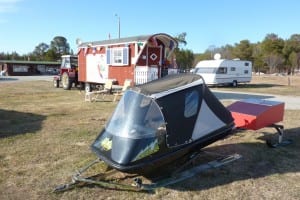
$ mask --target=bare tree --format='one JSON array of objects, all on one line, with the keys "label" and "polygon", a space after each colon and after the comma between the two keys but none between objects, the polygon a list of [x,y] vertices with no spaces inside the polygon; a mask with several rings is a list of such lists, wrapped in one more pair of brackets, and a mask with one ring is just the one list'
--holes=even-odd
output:
[{"label": "bare tree", "polygon": [[278,67],[282,64],[283,64],[285,60],[284,59],[282,55],[276,54],[270,54],[264,57],[264,61],[269,67],[271,73],[275,72]]}]

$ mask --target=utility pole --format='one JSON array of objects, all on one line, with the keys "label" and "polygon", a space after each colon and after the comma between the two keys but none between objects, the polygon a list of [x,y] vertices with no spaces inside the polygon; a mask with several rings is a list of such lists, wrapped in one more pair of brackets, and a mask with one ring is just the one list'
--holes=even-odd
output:
[{"label": "utility pole", "polygon": [[118,36],[120,40],[120,16],[117,14],[115,14],[115,17],[118,17]]}]

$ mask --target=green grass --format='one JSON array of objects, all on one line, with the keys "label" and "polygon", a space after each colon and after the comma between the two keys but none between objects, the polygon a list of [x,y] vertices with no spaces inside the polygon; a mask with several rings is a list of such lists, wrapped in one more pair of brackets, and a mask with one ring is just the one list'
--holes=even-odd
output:
[{"label": "green grass", "polygon": [[160,188],[152,193],[143,193],[127,191],[110,190],[99,187],[83,187],[57,194],[51,192],[57,185],[69,182],[72,173],[97,157],[90,150],[90,145],[99,133],[110,116],[116,105],[112,96],[108,96],[105,102],[98,102],[94,103],[84,102],[84,94],[77,90],[65,91],[61,88],[52,88],[51,82],[41,81],[34,82],[12,83],[0,82],[1,89],[0,98],[0,199],[148,199],[300,199],[300,136],[299,119],[300,111],[290,110],[285,111],[284,123],[286,136],[294,141],[292,145],[282,148],[274,149],[268,148],[265,144],[265,139],[275,137],[275,129],[265,128],[258,131],[247,131],[236,134],[219,141],[207,147],[206,150],[213,152],[226,153],[239,153],[244,157],[233,163],[218,169],[209,170],[183,182],[164,188]]}]

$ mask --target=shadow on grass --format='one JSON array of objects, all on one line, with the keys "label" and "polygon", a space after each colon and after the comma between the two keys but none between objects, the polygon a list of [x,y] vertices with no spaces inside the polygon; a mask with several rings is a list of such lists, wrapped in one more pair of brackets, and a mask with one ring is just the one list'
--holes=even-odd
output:
[{"label": "shadow on grass", "polygon": [[0,82],[3,81],[14,81],[18,80],[18,78],[4,77],[0,77]]},{"label": "shadow on grass", "polygon": [[277,84],[273,84],[263,83],[264,84],[260,83],[262,84],[242,84],[237,87],[240,88],[264,88],[279,87],[284,87],[284,85]]},{"label": "shadow on grass", "polygon": [[31,113],[20,112],[11,110],[6,110],[0,109],[0,117],[1,115],[0,122],[0,138],[9,137],[21,134],[29,133],[33,133],[41,129],[41,125],[43,121],[46,117],[44,116]]},{"label": "shadow on grass", "polygon": [[[213,147],[205,148],[205,151],[226,154],[238,153],[242,155],[242,158],[238,160],[219,168],[205,171],[192,178],[168,187],[175,190],[184,191],[199,191],[243,180],[257,179],[277,174],[296,173],[300,173],[300,159],[299,155],[300,151],[299,149],[300,145],[300,128],[296,128],[285,130],[286,139],[290,139],[294,142],[287,146],[275,148],[270,148],[264,143],[245,143],[229,144]],[[265,133],[265,135],[259,138],[264,141],[268,139],[277,139],[277,135],[268,133]]]},{"label": "shadow on grass", "polygon": [[[279,87],[283,87],[286,85],[277,84],[263,83],[259,83],[255,84],[251,83],[252,84],[240,84],[235,88],[264,88]],[[219,86],[208,86],[211,88],[224,88],[233,89],[234,91],[235,87],[230,86],[226,85],[221,85]]]}]

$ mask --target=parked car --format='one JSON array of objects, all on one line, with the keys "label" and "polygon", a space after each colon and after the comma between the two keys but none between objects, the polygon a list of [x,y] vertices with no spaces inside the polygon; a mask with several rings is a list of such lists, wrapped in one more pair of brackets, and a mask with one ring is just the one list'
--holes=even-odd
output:
[{"label": "parked car", "polygon": [[45,71],[49,74],[56,75],[59,73],[58,69],[54,68],[49,68]]}]

